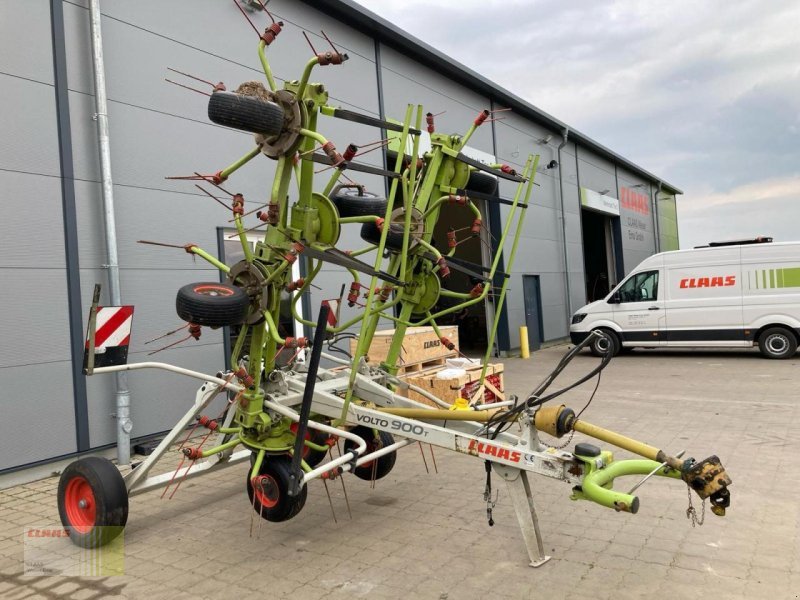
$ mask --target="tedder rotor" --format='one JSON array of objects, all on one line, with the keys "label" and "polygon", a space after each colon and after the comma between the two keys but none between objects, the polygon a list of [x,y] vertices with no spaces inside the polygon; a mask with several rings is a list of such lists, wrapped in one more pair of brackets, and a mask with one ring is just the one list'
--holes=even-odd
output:
[{"label": "tedder rotor", "polygon": [[[590,373],[563,389],[547,392],[554,379],[589,339],[566,354],[555,370],[526,398],[483,404],[483,385],[499,320],[492,322],[477,393],[455,406],[397,377],[401,345],[409,327],[431,326],[444,346],[453,346],[436,325],[440,318],[489,299],[499,316],[511,279],[500,267],[503,252],[506,272],[511,272],[540,157],[530,155],[519,172],[505,164],[485,164],[469,156],[467,145],[476,129],[493,117],[489,110],[480,112],[462,135],[437,133],[433,115],[409,104],[402,121],[385,120],[331,106],[326,86],[308,81],[315,68],[340,66],[349,57],[335,48],[312,54],[299,78],[277,87],[266,53],[284,26],[273,19],[260,36],[257,50],[267,83],[248,81],[229,92],[222,83],[212,87],[207,115],[214,124],[253,133],[253,147],[241,158],[214,174],[186,176],[229,210],[245,258],[229,266],[193,243],[176,246],[205,260],[225,274],[226,282],[201,282],[180,288],[175,306],[191,337],[199,337],[202,328],[239,327],[228,369],[211,375],[160,362],[127,363],[125,356],[95,353],[98,312],[96,295],[90,319],[85,370],[87,375],[147,369],[165,370],[202,381],[192,405],[150,456],[123,477],[111,462],[95,457],[79,459],[64,470],[57,493],[61,520],[76,543],[96,547],[116,537],[127,522],[129,496],[157,488],[176,488],[183,480],[241,462],[247,464],[246,489],[254,509],[267,522],[293,519],[303,510],[309,483],[354,474],[363,479],[377,479],[391,472],[399,448],[417,441],[478,458],[506,481],[533,567],[546,561],[531,493],[529,472],[571,483],[572,496],[620,511],[637,513],[638,496],[613,490],[614,478],[633,474],[681,479],[720,516],[729,505],[729,479],[717,456],[700,461],[676,456],[580,420],[572,410],[551,401],[599,373],[612,358],[608,353]],[[320,132],[320,115],[376,127],[383,134],[372,150],[389,144],[389,170],[356,161],[367,149],[348,144],[342,152]],[[340,268],[350,280],[349,293],[339,301],[360,309],[353,318],[342,320],[328,301],[321,304],[316,322],[303,315],[297,304],[311,289],[323,266]],[[266,203],[248,211],[242,194],[228,192],[229,180],[242,166],[262,156],[275,162],[275,175]],[[456,256],[461,243],[480,236],[487,223],[477,204],[502,203],[505,217],[488,266],[473,264]],[[559,438],[577,431],[639,455],[641,459],[615,461],[611,452],[583,442],[570,451],[549,447],[538,438],[539,430]],[[446,248],[433,241],[433,231],[447,203],[469,212],[472,224],[460,240],[456,231],[448,232]],[[395,329],[386,359],[377,365],[365,360],[381,318],[393,322]],[[296,321],[314,330],[313,338],[280,335],[281,296],[291,292],[290,312]],[[374,195],[348,177],[362,172],[386,177],[389,197]],[[183,437],[181,462],[175,472],[150,475],[155,464]],[[322,350],[348,332],[357,336],[355,351],[348,361]],[[342,227],[358,227],[366,246],[348,251],[337,247]],[[443,285],[453,269],[479,281],[469,289],[454,292]],[[229,400],[218,419],[203,413],[218,395]],[[517,185],[512,199],[497,195],[497,178]],[[398,395],[402,387],[411,388],[438,408]],[[305,265],[305,275],[295,280],[292,266],[299,260]],[[487,175],[493,186],[481,189],[470,182]],[[337,458],[327,452],[341,438],[345,447]],[[315,168],[321,168],[325,182],[315,189]],[[247,236],[257,230],[260,238],[253,248]],[[258,220],[255,228],[244,225],[250,214]],[[292,178],[296,181],[296,199],[290,203]],[[197,429],[206,433],[198,438],[184,435]],[[438,301],[445,296],[451,302],[444,309]],[[486,498],[491,523],[491,489]]]}]

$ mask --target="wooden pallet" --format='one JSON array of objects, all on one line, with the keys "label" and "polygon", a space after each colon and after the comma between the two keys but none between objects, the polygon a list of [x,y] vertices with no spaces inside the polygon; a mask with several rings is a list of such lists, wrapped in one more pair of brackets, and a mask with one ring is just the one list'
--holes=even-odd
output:
[{"label": "wooden pallet", "polygon": [[[436,378],[436,374],[444,367],[436,367],[429,370],[404,374],[401,378],[411,384],[424,389],[444,401],[451,404],[460,397],[470,396],[470,400],[476,395],[481,402],[501,401],[505,399],[503,372],[505,366],[501,363],[490,363],[487,370],[487,376],[482,386],[477,385],[481,372],[481,365],[470,366],[466,370],[466,374],[458,378],[442,380]],[[413,390],[407,390],[407,398],[433,406],[433,402]]]}]

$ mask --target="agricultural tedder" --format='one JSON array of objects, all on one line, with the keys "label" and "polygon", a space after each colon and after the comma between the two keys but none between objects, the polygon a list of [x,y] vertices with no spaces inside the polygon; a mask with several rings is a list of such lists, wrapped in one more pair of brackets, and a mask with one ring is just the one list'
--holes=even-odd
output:
[{"label": "agricultural tedder", "polygon": [[[572,483],[572,498],[589,500],[618,511],[637,513],[639,497],[613,489],[614,478],[627,475],[660,476],[683,480],[719,516],[729,506],[729,479],[717,456],[701,460],[671,456],[658,449],[580,420],[573,410],[553,402],[558,396],[597,375],[611,361],[610,353],[577,382],[550,392],[553,381],[582,346],[570,350],[557,367],[528,397],[484,404],[482,384],[468,402],[454,406],[397,377],[400,350],[407,327],[430,325],[448,348],[453,344],[440,334],[437,319],[489,299],[499,316],[507,293],[510,277],[499,268],[501,253],[506,252],[505,270],[511,271],[540,157],[529,156],[520,172],[504,164],[485,164],[467,156],[465,148],[475,130],[493,117],[489,110],[479,113],[463,135],[437,133],[433,115],[409,104],[402,122],[393,122],[330,106],[326,86],[308,81],[315,68],[340,66],[348,57],[334,48],[313,54],[299,78],[277,87],[266,53],[284,26],[263,9],[272,21],[259,36],[258,53],[267,83],[245,82],[232,92],[217,83],[209,94],[208,115],[213,123],[254,134],[254,148],[229,166],[213,174],[185,177],[210,185],[230,211],[245,258],[229,266],[193,243],[179,247],[219,268],[226,280],[185,285],[178,291],[175,308],[194,338],[202,328],[239,327],[228,369],[211,375],[156,361],[98,367],[95,346],[98,294],[92,307],[87,345],[86,375],[159,368],[202,381],[193,404],[151,455],[123,477],[112,462],[96,457],[82,458],[64,469],[57,494],[61,519],[75,543],[93,547],[112,541],[127,523],[129,496],[162,487],[175,491],[183,480],[241,462],[247,463],[246,489],[256,514],[270,522],[284,521],[300,514],[312,479],[332,480],[350,473],[369,481],[385,477],[394,466],[398,449],[417,441],[485,460],[487,481],[484,497],[491,525],[491,472],[506,480],[533,567],[546,561],[531,493],[530,472]],[[388,170],[353,160],[365,151],[350,143],[342,153],[318,129],[319,115],[370,125],[384,132],[376,148],[393,143]],[[339,300],[362,309],[343,323],[327,302],[320,305],[316,323],[300,313],[297,306],[325,264],[341,267],[351,280],[349,294]],[[244,164],[263,156],[276,162],[276,175],[266,203],[248,211],[242,194],[228,192],[229,180]],[[475,200],[507,205],[506,220],[487,267],[457,258],[459,245],[479,236],[486,224]],[[560,438],[577,431],[643,456],[637,460],[614,461],[612,453],[583,442],[570,451],[546,445],[539,438],[539,430]],[[431,236],[447,202],[472,213],[472,226],[460,240],[452,230],[438,248]],[[365,360],[381,318],[393,322],[395,331],[387,357],[379,366]],[[281,295],[292,293],[292,318],[315,331],[311,338],[280,335]],[[476,173],[516,183],[513,199],[500,198],[494,190],[475,191],[470,184]],[[363,172],[388,178],[388,198],[371,194],[347,176]],[[357,329],[358,343],[349,361],[324,352],[324,346]],[[174,471],[151,476],[152,467],[181,439],[179,466]],[[336,247],[344,226],[359,227],[365,247],[345,250]],[[466,290],[452,290],[443,285],[452,269],[481,282]],[[203,413],[215,398],[227,398],[225,410],[215,419]],[[411,387],[438,408],[413,401],[396,392]],[[322,191],[314,191],[315,164],[328,167]],[[498,323],[495,317],[480,379],[483,384]],[[294,280],[292,265],[304,261],[306,276]],[[246,235],[255,229],[264,235],[253,249]],[[420,153],[424,121],[431,149]],[[250,214],[259,220],[255,228],[244,224]],[[328,451],[344,440],[338,457]],[[322,368],[321,361],[339,364],[338,368]],[[438,303],[443,296],[450,301],[445,309]]]}]

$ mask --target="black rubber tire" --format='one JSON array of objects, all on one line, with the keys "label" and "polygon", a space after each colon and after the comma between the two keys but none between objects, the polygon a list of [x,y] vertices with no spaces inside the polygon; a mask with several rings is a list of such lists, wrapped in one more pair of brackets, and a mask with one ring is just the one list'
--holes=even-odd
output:
[{"label": "black rubber tire", "polygon": [[469,179],[466,185],[466,190],[493,195],[497,195],[499,184],[496,178],[480,171],[474,171],[470,173]]},{"label": "black rubber tire", "polygon": [[610,351],[612,357],[618,355],[620,348],[620,343],[615,333],[609,329],[603,328],[599,328],[597,331],[603,334],[603,337],[594,339],[589,345],[590,352],[595,356],[600,357],[605,356],[608,351]]},{"label": "black rubber tire", "polygon": [[[304,446],[302,456],[303,460],[311,467],[313,468],[320,464],[325,458],[327,455],[327,451],[321,451],[315,450],[307,446]],[[320,446],[325,444],[329,437],[326,433],[308,427],[306,431],[305,439]]]},{"label": "black rubber tire", "polygon": [[[120,535],[126,524],[128,515],[128,494],[123,477],[115,465],[105,458],[95,457],[86,457],[69,464],[62,473],[58,484],[57,501],[60,519],[74,544],[86,548],[94,548],[105,545]],[[81,508],[77,501],[88,502],[87,506]]]},{"label": "black rubber tire", "polygon": [[765,330],[759,335],[758,342],[759,349],[763,357],[771,359],[788,359],[794,356],[797,350],[798,345],[796,336],[791,330],[781,327],[772,327]]},{"label": "black rubber tire", "polygon": [[208,117],[213,123],[239,130],[270,136],[278,135],[282,130],[284,122],[284,111],[279,105],[256,97],[224,91],[218,91],[211,95],[208,105]]},{"label": "black rubber tire", "polygon": [[215,282],[200,282],[186,285],[179,289],[176,298],[176,310],[179,317],[187,322],[205,326],[216,327],[235,325],[241,324],[247,318],[250,308],[250,299],[240,288],[227,284]]},{"label": "black rubber tire", "polygon": [[[267,475],[274,486],[269,492],[274,497],[259,499],[258,495],[254,494],[254,489],[248,471],[246,484],[248,496],[252,507],[263,519],[272,522],[280,522],[288,520],[297,515],[305,505],[308,490],[306,485],[302,486],[299,495],[293,497],[288,495],[291,459],[287,456],[276,455],[278,456],[267,456],[262,464],[260,475]],[[270,500],[269,507],[265,501],[262,505],[262,500]]]},{"label": "black rubber tire", "polygon": [[[398,251],[402,250],[403,236],[403,228],[400,224],[394,223],[390,225],[386,241],[386,249],[393,251]],[[381,231],[374,222],[366,222],[362,226],[360,235],[362,239],[368,243],[377,245],[380,241]],[[413,240],[410,240],[409,245],[410,247]]]},{"label": "black rubber tire", "polygon": [[329,198],[337,208],[340,217],[369,216],[375,216],[384,217],[386,212],[387,200],[384,198],[357,188],[340,188],[335,189]]},{"label": "black rubber tire", "polygon": [[[395,465],[397,456],[395,450],[374,460],[365,463],[356,468],[353,472],[356,476],[363,480],[370,481],[380,479],[388,475]],[[395,443],[393,436],[387,432],[374,430],[364,426],[357,426],[351,430],[351,433],[363,438],[367,443],[367,449],[366,454]],[[350,440],[345,440],[344,447],[346,452],[355,448],[357,444]]]}]

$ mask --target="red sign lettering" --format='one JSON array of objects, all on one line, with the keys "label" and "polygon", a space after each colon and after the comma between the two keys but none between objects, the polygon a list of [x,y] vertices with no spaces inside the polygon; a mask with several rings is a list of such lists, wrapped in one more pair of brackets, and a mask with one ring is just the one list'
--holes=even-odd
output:
[{"label": "red sign lettering", "polygon": [[735,274],[723,277],[722,276],[710,277],[686,278],[680,280],[679,287],[683,289],[714,287],[726,287],[735,286],[736,282]]},{"label": "red sign lettering", "polygon": [[647,195],[639,193],[630,188],[622,187],[620,190],[620,203],[623,208],[647,216],[650,214],[650,207],[649,198]]},{"label": "red sign lettering", "polygon": [[522,454],[517,451],[513,451],[506,448],[501,448],[475,440],[470,441],[469,449],[470,453],[476,453],[479,455],[490,456],[516,463],[520,461]]}]

